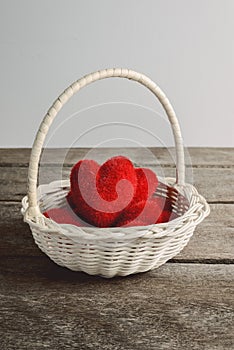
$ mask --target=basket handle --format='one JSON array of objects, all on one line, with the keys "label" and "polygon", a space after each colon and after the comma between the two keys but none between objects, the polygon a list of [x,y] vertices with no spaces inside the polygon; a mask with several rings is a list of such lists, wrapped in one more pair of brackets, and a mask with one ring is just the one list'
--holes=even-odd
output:
[{"label": "basket handle", "polygon": [[171,125],[174,137],[176,150],[176,183],[179,185],[184,185],[185,172],[183,140],[181,134],[180,126],[173,108],[168,99],[160,88],[151,80],[147,76],[129,69],[115,68],[111,69],[105,69],[87,75],[71,84],[55,101],[52,105],[43,119],[36,135],[33,145],[30,158],[28,174],[28,215],[35,217],[41,214],[37,202],[37,183],[38,169],[40,157],[45,138],[50,127],[54,119],[59,111],[63,106],[74,94],[87,85],[98,80],[114,77],[126,78],[140,83],[151,91],[158,99],[166,112]]}]

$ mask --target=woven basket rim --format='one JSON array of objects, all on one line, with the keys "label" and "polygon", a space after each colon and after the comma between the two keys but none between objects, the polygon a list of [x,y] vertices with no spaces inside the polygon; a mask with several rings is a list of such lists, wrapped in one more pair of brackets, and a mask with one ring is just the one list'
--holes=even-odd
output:
[{"label": "woven basket rim", "polygon": [[[199,194],[196,188],[192,185],[187,183],[182,186],[175,185],[175,178],[165,178],[164,181],[183,195],[189,201],[189,208],[184,214],[175,219],[165,223],[155,224],[144,226],[118,227],[109,227],[101,228],[93,226],[87,227],[80,227],[70,224],[59,224],[49,218],[47,218],[42,215],[35,221],[26,215],[26,213],[28,206],[28,196],[26,195],[22,200],[22,207],[21,211],[24,216],[24,219],[29,225],[43,233],[60,233],[74,241],[93,240],[108,240],[106,241],[127,240],[136,239],[141,237],[148,238],[152,237],[157,238],[178,234],[180,234],[180,229],[183,225],[183,229],[189,218],[189,226],[191,226],[191,217],[193,217],[192,224],[196,227],[208,214],[209,216],[210,209],[204,197]],[[59,188],[63,189],[69,185],[69,180],[58,180],[50,183],[38,186],[38,199],[44,193],[48,194],[48,188],[52,193]]]}]

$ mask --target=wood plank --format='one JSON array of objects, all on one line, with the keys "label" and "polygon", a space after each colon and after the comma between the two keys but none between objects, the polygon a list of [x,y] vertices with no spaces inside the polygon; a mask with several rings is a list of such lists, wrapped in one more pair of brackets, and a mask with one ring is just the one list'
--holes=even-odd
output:
[{"label": "wood plank", "polygon": [[234,184],[233,179],[234,173],[233,169],[203,168],[198,169],[194,168],[196,169],[192,169],[194,182],[194,186],[197,188],[198,192],[204,196],[208,202],[212,203],[213,202],[234,202]]},{"label": "wood plank", "polygon": [[234,209],[234,204],[211,204],[211,214],[199,225],[198,225],[189,243],[180,254],[175,257],[177,261],[204,261],[209,262],[222,260],[230,263],[234,263],[234,215],[233,217]]},{"label": "wood plank", "polygon": [[20,211],[21,209],[21,204],[18,202],[14,203],[0,202],[0,256],[6,256],[4,257],[13,256],[42,256],[43,254],[35,244],[30,230],[29,225],[23,222],[23,217]]},{"label": "wood plank", "polygon": [[[188,245],[180,254],[176,256],[174,260],[180,262],[186,261],[193,262],[223,262],[234,263],[234,220],[233,216],[234,208],[234,204],[225,205],[221,204],[211,205],[211,214],[201,224],[197,226],[196,230]],[[6,203],[0,202],[0,256],[43,256],[41,252],[34,242],[28,224],[24,223],[20,212],[20,203]]]},{"label": "wood plank", "polygon": [[179,350],[232,350],[234,346],[234,282],[233,278],[234,270],[234,265],[167,264],[154,271],[122,278],[105,279],[72,272],[57,266],[46,258],[25,258],[0,259],[0,302],[1,308],[0,319],[1,323],[0,340],[2,349],[77,349],[114,350],[118,349],[131,350],[156,350],[160,349]]},{"label": "wood plank", "polygon": [[[160,164],[168,166],[173,164],[174,166],[175,152],[174,148],[162,148],[156,147],[154,148],[150,147],[145,149],[133,148],[99,148],[98,153],[98,157],[101,160],[108,158],[115,154],[124,154],[132,159],[135,163],[153,165],[157,160]],[[188,164],[192,163],[194,167],[234,167],[234,148],[202,148],[188,147],[188,153],[186,152],[186,159]],[[62,148],[60,149],[44,149],[42,160],[44,164],[49,164],[53,163],[58,164],[63,164],[66,166],[70,166],[87,155],[90,150],[89,148],[78,148],[66,149]],[[31,149],[24,149],[20,148],[14,149],[2,149],[0,151],[0,166],[20,166],[24,167],[28,166]],[[191,161],[188,157],[189,154]],[[91,153],[91,158],[93,153]]]},{"label": "wood plank", "polygon": [[[233,180],[234,170],[227,168],[195,168],[188,171],[190,181],[191,175],[194,177],[194,183],[199,192],[210,202],[234,202],[234,184]],[[28,172],[27,168],[15,167],[2,167],[0,170],[0,182],[2,186],[0,188],[0,199],[3,201],[19,201],[26,193],[27,187],[26,185]],[[58,167],[42,167],[40,170],[40,183],[48,183],[55,180],[64,179],[69,179],[70,168],[65,168],[61,169]],[[175,176],[175,169],[167,168],[163,169],[165,176]],[[156,168],[150,167],[154,170]]]},{"label": "wood plank", "polygon": [[[194,168],[186,169],[186,182],[193,184],[201,195],[204,196],[209,203],[223,202],[226,203],[230,202],[233,203],[234,201],[234,183],[233,179],[234,175],[234,169],[228,168],[207,168]],[[150,167],[157,175],[161,169],[163,172],[163,176],[170,177],[175,177],[175,169],[168,168],[160,169],[150,166]]]}]

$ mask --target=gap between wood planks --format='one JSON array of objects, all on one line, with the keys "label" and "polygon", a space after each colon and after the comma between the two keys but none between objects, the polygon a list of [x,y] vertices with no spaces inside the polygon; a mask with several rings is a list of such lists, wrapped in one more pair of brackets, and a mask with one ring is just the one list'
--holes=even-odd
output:
[{"label": "gap between wood planks", "polygon": [[220,264],[229,265],[234,264],[234,258],[232,259],[227,259],[223,258],[219,259],[209,259],[211,258],[204,259],[206,258],[200,259],[180,259],[174,258],[168,261],[170,263],[175,263],[175,264],[179,263],[183,263],[190,264],[190,263],[195,264],[209,264],[207,265],[214,264]]},{"label": "gap between wood planks", "polygon": [[[175,167],[175,148],[171,147],[165,148],[159,147],[134,148],[129,147],[125,148],[98,148],[98,155],[103,159],[122,153],[126,156],[131,158],[133,162],[141,165],[150,166],[154,165],[155,161],[153,159],[156,157],[161,165],[167,167]],[[211,167],[230,168],[234,168],[234,148],[222,148],[200,147],[188,147],[185,153],[185,162],[188,167],[192,166],[195,168]],[[42,151],[42,163],[49,165],[56,165],[64,163],[67,166],[71,166],[79,159],[85,158],[92,148],[80,148],[44,148]],[[10,166],[27,167],[29,162],[31,148],[5,148],[7,149],[0,148],[0,167]]]}]

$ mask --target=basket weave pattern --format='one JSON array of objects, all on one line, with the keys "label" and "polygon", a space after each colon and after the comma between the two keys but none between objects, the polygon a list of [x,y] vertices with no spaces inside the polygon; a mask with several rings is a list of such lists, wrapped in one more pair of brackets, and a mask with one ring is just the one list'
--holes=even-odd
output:
[{"label": "basket weave pattern", "polygon": [[[197,191],[195,187],[184,182],[184,176],[185,172],[183,146],[179,125],[174,111],[169,101],[159,87],[144,75],[127,69],[109,69],[93,73],[77,81],[64,91],[54,103],[44,118],[39,129],[32,149],[28,177],[28,195],[22,199],[22,212],[25,220],[30,226],[35,241],[39,248],[58,264],[75,271],[83,271],[92,275],[101,275],[105,277],[112,277],[116,275],[126,275],[151,270],[161,265],[176,255],[185,247],[192,235],[196,226],[209,214],[209,207],[206,201]],[[78,227],[66,224],[58,224],[42,215],[42,212],[55,207],[62,207],[65,203],[67,194],[69,190],[69,181],[65,180],[57,181],[37,187],[38,165],[43,144],[50,125],[63,104],[76,92],[82,87],[94,81],[110,77],[122,77],[138,81],[154,93],[163,105],[171,124],[175,140],[177,178],[167,178],[157,188],[156,195],[169,198],[172,203],[173,211],[180,217],[166,223],[147,226],[102,228],[92,227]]]}]

